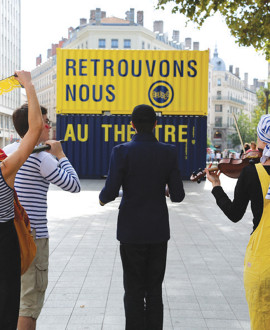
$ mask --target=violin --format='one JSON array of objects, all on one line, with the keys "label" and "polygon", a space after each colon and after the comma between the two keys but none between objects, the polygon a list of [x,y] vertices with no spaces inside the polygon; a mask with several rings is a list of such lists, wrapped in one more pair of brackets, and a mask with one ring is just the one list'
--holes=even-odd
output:
[{"label": "violin", "polygon": [[[262,150],[257,150],[259,151],[251,151],[242,155],[241,159],[227,158],[221,159],[216,168],[208,168],[209,172],[217,171],[218,170],[225,175],[231,178],[238,178],[243,168],[250,164],[255,164],[260,162],[260,159],[262,155]],[[195,170],[192,174],[190,178],[191,181],[196,181],[199,183],[201,182],[201,178],[203,178],[206,174],[205,170],[200,169],[196,172]]]}]

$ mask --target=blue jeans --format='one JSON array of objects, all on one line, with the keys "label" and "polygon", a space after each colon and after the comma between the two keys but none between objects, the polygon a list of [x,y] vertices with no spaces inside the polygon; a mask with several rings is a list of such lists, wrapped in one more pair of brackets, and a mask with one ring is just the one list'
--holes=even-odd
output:
[{"label": "blue jeans", "polygon": [[120,252],[123,266],[124,284],[125,295],[124,296],[124,303],[126,319],[126,330],[163,330],[163,312],[162,289],[162,284],[164,277],[166,265],[167,247],[167,242],[155,244],[135,244],[121,243],[120,248]]}]

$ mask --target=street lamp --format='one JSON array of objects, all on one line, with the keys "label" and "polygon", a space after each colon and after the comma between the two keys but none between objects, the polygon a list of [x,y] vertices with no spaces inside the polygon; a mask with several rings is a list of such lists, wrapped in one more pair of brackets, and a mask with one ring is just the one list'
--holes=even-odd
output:
[{"label": "street lamp", "polygon": [[266,98],[266,114],[268,114],[268,110],[269,98],[269,93],[270,93],[269,89],[265,88],[264,91]]}]

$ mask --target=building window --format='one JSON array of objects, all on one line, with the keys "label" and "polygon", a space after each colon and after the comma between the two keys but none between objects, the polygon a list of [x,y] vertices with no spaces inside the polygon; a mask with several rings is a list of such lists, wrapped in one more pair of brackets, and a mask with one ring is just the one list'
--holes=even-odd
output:
[{"label": "building window", "polygon": [[222,112],[222,105],[220,105],[216,104],[215,107],[215,112]]},{"label": "building window", "polygon": [[98,42],[98,47],[101,48],[105,48],[106,46],[106,40],[104,39],[99,39]]},{"label": "building window", "polygon": [[221,86],[221,79],[219,77],[217,80],[217,86]]},{"label": "building window", "polygon": [[131,48],[131,40],[129,39],[124,39],[124,48]]},{"label": "building window", "polygon": [[142,41],[142,49],[145,49],[145,43],[146,42]]},{"label": "building window", "polygon": [[215,117],[215,126],[218,127],[222,127],[222,117]]},{"label": "building window", "polygon": [[217,99],[221,99],[221,91],[217,91]]},{"label": "building window", "polygon": [[118,48],[118,39],[111,39],[111,48]]}]

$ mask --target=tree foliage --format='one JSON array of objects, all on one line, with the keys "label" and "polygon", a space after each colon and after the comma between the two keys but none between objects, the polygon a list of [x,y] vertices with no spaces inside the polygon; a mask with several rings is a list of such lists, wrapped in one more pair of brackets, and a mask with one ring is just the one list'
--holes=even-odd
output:
[{"label": "tree foliage", "polygon": [[167,3],[175,3],[172,10],[173,14],[178,12],[185,15],[189,21],[196,23],[200,28],[207,18],[218,12],[224,17],[226,23],[230,30],[232,35],[236,38],[237,42],[240,46],[253,46],[256,50],[261,51],[266,55],[266,59],[270,59],[270,0],[190,0],[158,0],[157,7],[158,8],[164,9]]},{"label": "tree foliage", "polygon": [[[257,139],[257,126],[262,115],[266,114],[266,102],[264,93],[263,88],[262,88],[257,91],[258,106],[255,107],[254,110],[251,115],[251,120],[249,120],[248,116],[242,113],[240,115],[237,119],[237,123],[239,128],[239,130],[244,144],[245,142],[249,143],[253,140],[256,141]],[[230,136],[231,140],[234,147],[240,144],[240,140],[237,132],[231,135]],[[233,126],[236,128],[235,124]]]},{"label": "tree foliage", "polygon": [[[241,136],[244,145],[245,142],[251,143],[249,142],[256,139],[256,135],[254,135],[254,132],[251,126],[250,120],[246,114],[241,113],[237,119],[237,123]],[[237,146],[237,145],[241,144],[237,131],[229,136],[231,140],[233,147]],[[235,129],[236,131],[236,128],[235,123],[233,126]]]}]

